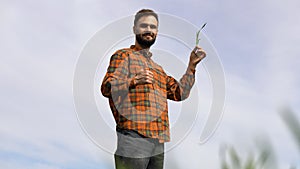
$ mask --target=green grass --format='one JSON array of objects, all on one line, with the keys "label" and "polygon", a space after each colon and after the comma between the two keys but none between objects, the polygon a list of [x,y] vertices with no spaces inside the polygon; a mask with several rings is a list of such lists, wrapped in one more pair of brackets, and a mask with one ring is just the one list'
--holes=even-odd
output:
[{"label": "green grass", "polygon": [[[231,145],[223,147],[223,151],[220,155],[221,163],[221,169],[274,169],[278,168],[277,165],[276,155],[273,150],[271,142],[266,140],[258,143],[258,149],[255,153],[249,152],[243,156],[239,154],[235,147]],[[280,110],[280,116],[283,121],[289,130],[288,130],[293,138],[298,148],[300,154],[300,123],[297,117],[293,111],[288,108]],[[298,169],[299,166],[295,166],[291,164],[288,169]]]}]

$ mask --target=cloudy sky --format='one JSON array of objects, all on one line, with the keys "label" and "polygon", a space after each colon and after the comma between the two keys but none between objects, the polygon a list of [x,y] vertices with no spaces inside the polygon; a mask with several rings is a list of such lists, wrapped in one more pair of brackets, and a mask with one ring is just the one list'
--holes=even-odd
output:
[{"label": "cloudy sky", "polygon": [[[294,112],[299,113],[300,78],[297,73],[300,69],[299,49],[300,39],[298,32],[300,28],[300,2],[295,0],[265,0],[241,1],[235,0],[219,1],[180,1],[176,0],[160,1],[140,1],[68,0],[62,1],[0,0],[0,45],[1,59],[0,66],[1,90],[0,147],[0,168],[7,169],[108,169],[113,168],[113,155],[105,151],[92,141],[82,129],[75,110],[73,92],[73,80],[77,62],[84,47],[93,36],[107,25],[119,19],[132,15],[142,8],[150,8],[160,13],[178,17],[199,27],[205,22],[209,23],[203,32],[214,47],[223,66],[226,82],[226,100],[222,120],[213,137],[204,144],[200,145],[198,140],[212,99],[212,93],[209,81],[209,75],[205,70],[205,62],[199,66],[197,73],[197,90],[199,94],[199,115],[188,135],[166,155],[166,169],[175,165],[179,168],[220,168],[219,150],[222,144],[234,145],[242,155],[255,150],[255,142],[260,138],[268,139],[277,156],[278,168],[287,168],[292,164],[300,166],[297,145],[277,112],[283,106],[289,106]],[[95,98],[101,105],[101,113],[109,126],[113,126],[106,100],[96,93]],[[170,103],[170,114],[173,126],[181,119],[176,111],[182,104]],[[154,47],[158,49],[164,49],[177,43],[161,37]],[[96,81],[101,79],[108,62],[104,60],[99,66]],[[179,58],[184,62],[188,55],[188,50],[182,47]],[[134,39],[123,40],[118,46],[128,47]],[[180,25],[177,31],[185,31],[185,25]],[[296,114],[299,120],[300,115]],[[113,138],[103,138],[109,140]]]}]

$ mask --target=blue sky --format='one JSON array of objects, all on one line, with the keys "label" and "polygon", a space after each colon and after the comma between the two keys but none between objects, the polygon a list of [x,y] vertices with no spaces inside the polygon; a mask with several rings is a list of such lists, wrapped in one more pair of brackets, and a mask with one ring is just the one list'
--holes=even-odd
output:
[{"label": "blue sky", "polygon": [[[300,28],[299,8],[300,2],[295,0],[282,1],[278,0],[242,1],[235,0],[219,1],[173,1],[135,1],[131,0],[125,1],[83,0],[49,1],[17,0],[13,1],[3,0],[0,5],[1,36],[0,43],[1,60],[0,64],[1,92],[0,99],[1,103],[0,112],[0,168],[11,169],[39,168],[48,169],[67,169],[88,168],[92,169],[113,168],[113,160],[112,155],[100,149],[89,139],[81,128],[76,115],[73,101],[72,86],[75,67],[81,51],[90,38],[98,31],[106,25],[122,17],[132,15],[141,8],[151,8],[158,12],[178,16],[200,27],[204,22],[208,22],[204,32],[214,46],[222,62],[226,78],[226,105],[222,121],[214,136],[204,145],[198,145],[197,141],[206,115],[200,114],[193,129],[187,138],[179,145],[167,154],[166,161],[166,168],[170,168],[173,162],[180,168],[219,168],[219,149],[221,144],[228,143],[236,146],[242,154],[253,150],[255,139],[261,135],[270,139],[277,154],[279,168],[288,168],[289,164],[295,164],[300,160],[296,145],[283,122],[278,115],[278,109],[282,106],[289,105],[295,112],[299,112],[300,79],[298,73],[300,69],[299,49],[300,39],[298,32]],[[205,102],[202,109],[204,113],[209,104],[205,98],[211,99],[211,89],[208,82],[209,78],[202,66],[197,70],[200,95],[200,101]],[[171,109],[175,111],[178,105],[171,103]],[[175,122],[178,115],[171,115]]]}]

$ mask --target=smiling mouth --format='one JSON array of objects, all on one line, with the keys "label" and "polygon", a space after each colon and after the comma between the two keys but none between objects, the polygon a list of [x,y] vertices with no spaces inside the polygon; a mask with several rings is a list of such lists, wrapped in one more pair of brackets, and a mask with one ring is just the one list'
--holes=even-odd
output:
[{"label": "smiling mouth", "polygon": [[147,33],[148,34],[144,34],[141,36],[145,39],[150,40],[154,38],[154,35]]},{"label": "smiling mouth", "polygon": [[152,33],[145,33],[141,36],[148,37],[153,37],[155,35]]},{"label": "smiling mouth", "polygon": [[150,35],[145,35],[144,37],[148,38],[146,39],[152,38],[154,38]]}]

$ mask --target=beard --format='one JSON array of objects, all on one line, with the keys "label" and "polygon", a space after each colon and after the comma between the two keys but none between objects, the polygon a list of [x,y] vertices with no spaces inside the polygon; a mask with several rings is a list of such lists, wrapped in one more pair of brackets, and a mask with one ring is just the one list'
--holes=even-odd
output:
[{"label": "beard", "polygon": [[[141,45],[141,47],[145,48],[149,48],[151,46],[155,43],[156,37],[153,33],[146,33],[142,34],[136,34],[136,38],[137,42]],[[145,36],[147,36],[148,35],[152,36],[153,39],[152,40],[148,40],[143,38]]]}]

